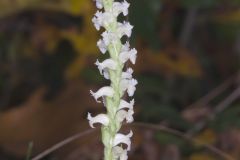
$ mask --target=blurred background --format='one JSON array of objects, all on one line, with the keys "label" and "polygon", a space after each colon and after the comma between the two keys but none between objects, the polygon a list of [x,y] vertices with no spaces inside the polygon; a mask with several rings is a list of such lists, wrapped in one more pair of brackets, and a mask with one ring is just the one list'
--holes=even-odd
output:
[{"label": "blurred background", "polygon": [[[156,124],[178,131],[198,141],[194,144],[174,134],[133,126],[134,131],[133,146],[129,154],[130,160],[219,160],[223,158],[205,147],[206,144],[216,147],[236,159],[240,159],[240,88],[238,71],[240,67],[240,0],[131,0],[129,20],[135,26],[131,44],[139,50],[137,64],[133,67],[139,83],[136,91],[135,121]],[[104,108],[95,102],[89,93],[90,89],[96,90],[108,82],[101,77],[94,63],[97,58],[102,59],[106,58],[99,51],[95,45],[100,36],[95,30],[91,21],[96,9],[92,0],[0,0],[0,160],[26,160],[28,148],[32,150],[28,156],[32,157],[66,138],[90,128],[86,119],[87,111],[95,114],[104,112]],[[98,131],[72,142],[43,158],[45,160],[100,160],[102,156],[102,145],[100,141],[100,132]]]}]

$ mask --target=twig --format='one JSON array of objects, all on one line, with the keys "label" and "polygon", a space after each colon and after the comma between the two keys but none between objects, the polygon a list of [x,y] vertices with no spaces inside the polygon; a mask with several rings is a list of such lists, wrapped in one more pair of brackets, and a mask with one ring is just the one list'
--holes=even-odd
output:
[{"label": "twig", "polygon": [[188,43],[191,37],[193,29],[194,29],[195,21],[197,16],[198,8],[194,7],[193,7],[189,9],[184,23],[183,26],[179,40],[180,44],[185,47]]},{"label": "twig", "polygon": [[[131,124],[134,126],[143,127],[159,131],[162,131],[175,135],[184,139],[195,144],[197,144],[201,143],[201,141],[196,139],[194,139],[188,136],[182,132],[179,131],[174,129],[168,128],[164,126],[152,124],[138,122]],[[211,145],[207,144],[205,144],[201,145],[214,153],[219,156],[227,160],[235,160],[234,158],[226,153],[215,147]]]},{"label": "twig", "polygon": [[27,154],[26,159],[26,160],[30,160],[30,159],[32,152],[33,146],[33,142],[30,142],[28,146]]},{"label": "twig", "polygon": [[230,95],[217,105],[214,110],[211,114],[208,114],[207,119],[204,120],[197,123],[194,128],[187,132],[189,133],[186,133],[190,136],[191,136],[195,133],[203,129],[207,124],[207,122],[214,120],[215,116],[225,110],[226,108],[230,106],[231,102],[232,103],[240,97],[240,87],[237,88],[237,89],[233,91]]},{"label": "twig", "polygon": [[30,160],[39,160],[43,158],[51,153],[56,150],[75,140],[82,137],[92,133],[98,130],[99,130],[99,128],[97,129],[90,129],[85,131],[72,136],[54,145],[48,149],[39,154],[35,157]]},{"label": "twig", "polygon": [[188,107],[186,108],[197,106],[203,106],[210,102],[212,100],[219,95],[229,88],[235,81],[238,77],[240,73],[238,73],[234,75],[225,81],[221,84],[211,91],[206,95],[199,99],[199,100],[192,104]]},{"label": "twig", "polygon": [[[199,140],[194,139],[177,130],[165,127],[166,126],[152,124],[139,122],[134,122],[136,123],[130,124],[131,126],[142,127],[158,131],[162,131],[167,133],[175,135],[193,143],[201,143],[201,141]],[[32,160],[39,160],[44,157],[48,155],[56,150],[73,141],[88,134],[92,133],[98,130],[99,128],[97,129],[90,129],[80,133],[72,136],[60,142],[48,149],[36,156],[37,157],[32,158]],[[215,147],[211,145],[205,144],[203,144],[203,146],[217,155],[227,160],[235,160],[234,158]]]}]

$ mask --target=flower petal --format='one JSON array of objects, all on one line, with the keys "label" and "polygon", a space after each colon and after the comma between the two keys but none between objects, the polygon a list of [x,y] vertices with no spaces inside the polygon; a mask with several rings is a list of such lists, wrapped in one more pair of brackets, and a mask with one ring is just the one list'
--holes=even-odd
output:
[{"label": "flower petal", "polygon": [[106,45],[102,39],[100,39],[97,43],[97,45],[102,53],[105,54],[107,50],[107,46]]},{"label": "flower petal", "polygon": [[128,41],[123,45],[122,44],[121,52],[126,52],[130,50],[130,45]]},{"label": "flower petal", "polygon": [[127,150],[129,151],[131,147],[131,142],[130,138],[132,137],[133,133],[131,130],[130,133],[127,135],[122,134],[120,133],[116,134],[116,135],[113,141],[113,146],[116,146],[122,143],[126,144],[127,146]]},{"label": "flower petal", "polygon": [[100,114],[94,117],[93,118],[89,112],[87,118],[89,120],[89,124],[92,128],[96,128],[92,125],[96,123],[101,123],[102,125],[107,126],[109,123],[109,119],[107,115],[105,114]]},{"label": "flower petal", "polygon": [[114,91],[112,87],[106,86],[101,88],[96,92],[94,93],[91,89],[90,92],[97,102],[100,103],[100,101],[98,101],[99,98],[105,96],[112,97],[114,93]]},{"label": "flower petal", "polygon": [[132,68],[128,68],[126,72],[122,72],[122,79],[131,79],[132,78],[133,70]]},{"label": "flower petal", "polygon": [[134,65],[136,61],[137,51],[134,47],[134,49],[132,49],[129,51],[125,51],[120,53],[119,58],[122,63],[124,63],[129,60],[130,60]]},{"label": "flower petal", "polygon": [[103,41],[107,47],[110,43],[115,44],[116,44],[119,39],[118,35],[117,34],[113,32],[106,31],[102,33],[101,36],[103,37]]},{"label": "flower petal", "polygon": [[116,17],[121,13],[123,13],[124,16],[128,15],[128,9],[130,5],[127,1],[123,0],[125,1],[121,3],[119,2],[114,2],[113,5],[113,13]]},{"label": "flower petal", "polygon": [[97,60],[95,64],[97,65],[99,70],[102,76],[103,73],[104,68],[105,69],[109,69],[114,70],[116,69],[117,63],[112,59],[107,59],[102,62],[101,63]]},{"label": "flower petal", "polygon": [[136,87],[135,87],[138,83],[136,79],[131,79],[129,82],[127,91],[129,96],[133,96],[134,93],[136,89]]},{"label": "flower petal", "polygon": [[118,23],[117,35],[118,33],[119,37],[122,37],[123,35],[127,35],[125,36],[130,37],[132,33],[133,26],[128,22],[123,21],[125,22],[121,23]]},{"label": "flower petal", "polygon": [[137,80],[132,78],[133,79],[128,80],[130,79],[122,79],[120,85],[121,88],[123,92],[127,90],[129,96],[133,96],[134,93],[136,89],[136,87],[134,87],[138,84]]},{"label": "flower petal", "polygon": [[127,101],[126,101],[122,99],[121,98],[120,103],[118,110],[125,109],[123,108],[133,109],[134,103],[135,103],[134,99],[131,100],[129,104]]},{"label": "flower petal", "polygon": [[123,110],[119,110],[116,115],[116,117],[119,122],[122,122],[126,119],[127,124],[128,123],[132,123],[134,120],[133,116],[134,112],[133,109],[129,109],[128,111]]},{"label": "flower petal", "polygon": [[112,23],[113,23],[114,19],[114,16],[109,12],[105,12],[97,11],[94,16],[92,20],[92,21],[94,24],[97,30],[100,30],[100,27],[106,27]]},{"label": "flower petal", "polygon": [[102,0],[93,0],[96,1],[96,5],[98,9],[102,9],[103,8],[103,4]]},{"label": "flower petal", "polygon": [[127,154],[127,150],[122,148],[123,147],[118,146],[114,146],[116,147],[113,147],[113,154],[115,159],[123,160],[127,160],[128,158]]}]

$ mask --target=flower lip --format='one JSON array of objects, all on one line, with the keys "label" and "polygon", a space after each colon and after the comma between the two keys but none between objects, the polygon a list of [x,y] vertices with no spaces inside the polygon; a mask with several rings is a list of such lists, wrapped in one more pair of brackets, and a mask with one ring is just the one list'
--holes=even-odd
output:
[{"label": "flower lip", "polygon": [[122,79],[120,85],[121,89],[123,92],[127,90],[127,92],[129,96],[133,96],[134,93],[136,89],[136,87],[135,87],[138,83],[138,81],[137,80],[132,78],[133,79]]},{"label": "flower lip", "polygon": [[127,152],[127,150],[122,148],[123,147],[118,146],[114,146],[116,147],[113,147],[113,151],[114,157],[115,159],[126,160],[128,159]]},{"label": "flower lip", "polygon": [[107,59],[102,62],[101,63],[97,60],[95,63],[95,65],[97,65],[99,70],[102,76],[103,74],[104,69],[108,69],[115,70],[117,66],[117,63],[112,59]]},{"label": "flower lip", "polygon": [[93,0],[96,1],[96,5],[98,9],[102,9],[103,8],[103,4],[102,0]]},{"label": "flower lip", "polygon": [[135,48],[133,49],[132,49],[128,51],[124,51],[120,53],[119,58],[122,63],[126,63],[126,61],[130,60],[134,65],[136,63],[137,51]]},{"label": "flower lip", "polygon": [[109,86],[106,86],[101,88],[96,92],[94,93],[91,89],[90,92],[95,99],[98,103],[100,103],[102,102],[97,100],[101,97],[102,97],[106,96],[111,97],[113,96],[114,92],[113,88]]},{"label": "flower lip", "polygon": [[116,134],[116,135],[113,141],[113,146],[116,146],[122,143],[127,145],[127,150],[129,151],[131,147],[131,142],[130,138],[132,137],[133,133],[131,130],[130,133],[126,135],[120,133]]},{"label": "flower lip", "polygon": [[124,16],[127,16],[128,14],[128,9],[130,5],[126,0],[124,0],[124,1],[120,3],[121,2],[114,2],[113,5],[113,13],[116,17],[117,16],[121,13],[123,13]]},{"label": "flower lip", "polygon": [[122,72],[122,79],[131,79],[132,78],[133,70],[132,68],[128,68],[125,72]]},{"label": "flower lip", "polygon": [[96,128],[93,126],[93,124],[98,123],[100,123],[106,126],[109,124],[109,119],[107,115],[105,114],[100,114],[94,117],[93,118],[89,112],[87,118],[89,121],[89,123],[92,128]]},{"label": "flower lip", "polygon": [[121,98],[120,103],[118,110],[125,109],[123,108],[133,109],[134,103],[135,103],[134,99],[131,100],[129,104],[127,101],[126,101],[122,99]]}]

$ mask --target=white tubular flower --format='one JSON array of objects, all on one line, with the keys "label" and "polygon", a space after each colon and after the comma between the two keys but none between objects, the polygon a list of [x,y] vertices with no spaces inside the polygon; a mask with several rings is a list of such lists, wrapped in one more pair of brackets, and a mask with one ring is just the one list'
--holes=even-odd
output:
[{"label": "white tubular flower", "polygon": [[122,72],[122,79],[131,79],[132,78],[133,70],[132,68],[129,68],[125,71],[127,72]]},{"label": "white tubular flower", "polygon": [[136,89],[136,87],[134,87],[138,84],[137,80],[132,78],[133,79],[127,80],[129,79],[122,79],[120,85],[121,88],[123,92],[127,90],[127,92],[129,96],[133,96],[134,93]]},{"label": "white tubular flower", "polygon": [[129,103],[126,101],[122,99],[121,98],[120,104],[118,108],[118,110],[124,109],[125,108],[134,110],[133,109],[134,103],[135,103],[134,99],[129,102],[131,103]]},{"label": "white tubular flower", "polygon": [[127,1],[123,0],[125,1],[121,3],[119,2],[114,2],[113,5],[113,13],[115,17],[116,15],[116,17],[121,13],[123,13],[124,16],[127,16],[128,14],[128,9],[130,5]]},{"label": "white tubular flower", "polygon": [[102,33],[103,41],[107,47],[110,43],[112,44],[116,44],[119,38],[118,38],[117,34],[116,34],[112,32],[110,32],[106,31]]},{"label": "white tubular flower", "polygon": [[100,30],[100,28],[102,25],[102,18],[103,20],[102,16],[102,12],[99,11],[98,10],[92,20],[92,22],[93,22],[96,29],[99,30]]},{"label": "white tubular flower", "polygon": [[104,12],[104,13],[100,11],[97,11],[95,15],[92,20],[92,21],[94,24],[97,30],[100,30],[100,27],[108,26],[110,24],[114,21],[114,19],[113,15],[109,12]]},{"label": "white tubular flower", "polygon": [[99,103],[101,102],[97,100],[101,97],[102,97],[106,96],[111,97],[113,96],[114,92],[113,88],[108,86],[106,86],[101,88],[96,92],[94,93],[91,89],[90,92],[97,102]]},{"label": "white tubular flower", "polygon": [[122,148],[123,147],[116,146],[114,147],[113,148],[113,152],[115,160],[116,159],[123,160],[127,160],[128,158],[127,154],[127,150]]},{"label": "white tubular flower", "polygon": [[130,37],[132,33],[133,26],[128,22],[123,21],[125,22],[122,23],[118,23],[118,32],[117,30],[119,37],[122,37],[123,35],[127,35],[125,36]]},{"label": "white tubular flower", "polygon": [[131,147],[131,142],[130,138],[132,137],[133,133],[131,130],[130,133],[128,135],[120,134],[121,133],[116,134],[116,135],[113,141],[113,146],[118,146],[116,145],[122,144],[122,143],[127,145],[127,151],[129,151]]},{"label": "white tubular flower", "polygon": [[89,120],[89,124],[92,128],[96,128],[93,126],[95,123],[101,123],[102,125],[107,126],[109,123],[109,119],[107,115],[105,114],[100,114],[94,117],[93,118],[89,112],[87,118]]},{"label": "white tubular flower", "polygon": [[98,9],[102,9],[103,8],[103,4],[102,0],[93,0],[96,1],[96,5]]},{"label": "white tubular flower", "polygon": [[117,120],[122,123],[126,118],[126,120],[127,123],[132,123],[134,120],[133,116],[134,112],[133,109],[129,109],[128,111],[123,110],[119,110],[116,115]]},{"label": "white tubular flower", "polygon": [[134,47],[134,49],[132,49],[129,51],[124,51],[120,53],[119,58],[122,63],[124,63],[129,60],[134,64],[135,64],[137,55],[137,51]]},{"label": "white tubular flower", "polygon": [[130,45],[128,41],[123,45],[122,46],[121,52],[126,52],[130,50]]},{"label": "white tubular flower", "polygon": [[107,50],[107,46],[106,45],[102,39],[100,39],[97,43],[97,45],[102,53],[105,54]]},{"label": "white tubular flower", "polygon": [[107,59],[102,62],[100,63],[98,60],[94,63],[98,66],[99,72],[100,70],[101,75],[103,75],[103,71],[107,69],[115,70],[117,65],[117,63],[112,59]]}]

